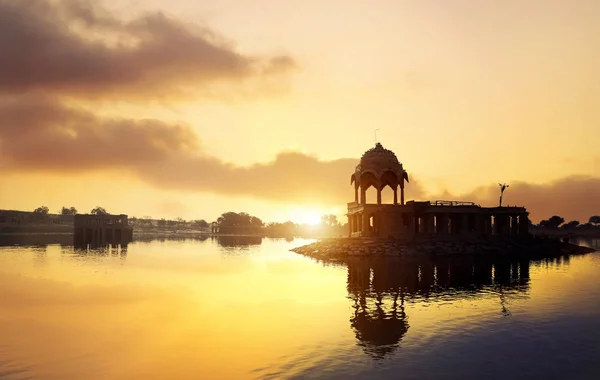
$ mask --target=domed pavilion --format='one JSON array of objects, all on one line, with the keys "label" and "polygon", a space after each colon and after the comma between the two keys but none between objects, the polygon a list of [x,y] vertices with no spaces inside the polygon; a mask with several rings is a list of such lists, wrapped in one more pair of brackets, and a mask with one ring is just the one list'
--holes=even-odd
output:
[{"label": "domed pavilion", "polygon": [[398,204],[397,199],[397,189],[400,188],[401,194],[401,204],[404,205],[404,182],[409,182],[408,175],[394,153],[390,150],[386,149],[378,142],[375,147],[370,149],[365,152],[351,177],[351,184],[354,184],[355,192],[355,202],[359,202],[358,194],[360,188],[360,204],[366,204],[366,192],[372,185],[377,191],[377,204],[381,204],[381,192],[387,185],[394,191],[394,199],[393,204]]},{"label": "domed pavilion", "polygon": [[[348,203],[348,215],[349,235],[353,237],[413,238],[417,235],[442,235],[446,234],[461,235],[477,234],[496,235],[521,235],[528,234],[529,222],[528,213],[524,207],[482,207],[471,202],[453,201],[405,201],[405,184],[409,184],[409,176],[394,152],[383,147],[379,142],[373,147],[365,152],[351,177],[350,183],[354,186],[354,202]],[[385,205],[382,201],[382,191],[389,186],[393,192],[393,202]],[[376,203],[367,203],[366,191],[371,187],[375,188],[377,195]],[[400,192],[400,202],[398,202],[398,188]]]}]

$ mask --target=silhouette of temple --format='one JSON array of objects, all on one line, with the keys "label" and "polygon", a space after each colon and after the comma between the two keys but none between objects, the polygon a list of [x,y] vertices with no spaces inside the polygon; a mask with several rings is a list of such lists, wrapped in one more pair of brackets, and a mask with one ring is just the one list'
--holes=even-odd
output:
[{"label": "silhouette of temple", "polygon": [[404,258],[380,260],[350,260],[346,262],[337,262],[332,265],[347,266],[347,291],[353,306],[349,322],[358,344],[366,354],[377,360],[383,359],[397,350],[410,328],[406,308],[416,301],[442,302],[479,297],[497,298],[498,302],[498,312],[505,315],[510,314],[507,305],[506,295],[522,297],[530,290],[530,260],[517,260],[498,257],[429,257],[420,259]]},{"label": "silhouette of temple", "polygon": [[[405,201],[405,183],[409,182],[408,174],[394,153],[378,144],[365,152],[351,177],[351,185],[354,185],[354,202],[348,203],[349,236],[354,237],[374,237],[395,238],[412,237],[420,235],[527,235],[529,228],[528,213],[524,207],[482,207],[471,202],[445,201]],[[389,204],[382,204],[382,192],[388,185],[393,191],[393,202]],[[369,187],[374,187],[377,192],[376,203],[367,203],[366,194]],[[398,202],[398,189],[400,189],[400,199]]]}]

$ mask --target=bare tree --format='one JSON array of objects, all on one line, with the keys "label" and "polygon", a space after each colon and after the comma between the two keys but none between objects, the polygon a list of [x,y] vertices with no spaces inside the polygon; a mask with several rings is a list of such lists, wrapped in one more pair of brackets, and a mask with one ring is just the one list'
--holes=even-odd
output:
[{"label": "bare tree", "polygon": [[502,207],[503,194],[505,190],[510,186],[506,184],[503,184],[499,183],[500,190],[499,207]]}]

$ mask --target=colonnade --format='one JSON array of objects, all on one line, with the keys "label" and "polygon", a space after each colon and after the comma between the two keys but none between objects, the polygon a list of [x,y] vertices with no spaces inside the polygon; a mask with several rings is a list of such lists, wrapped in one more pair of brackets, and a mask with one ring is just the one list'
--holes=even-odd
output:
[{"label": "colonnade", "polygon": [[[368,214],[364,212],[348,213],[349,225],[349,236],[373,236],[388,237],[380,232],[393,232],[397,235],[401,231],[410,235],[421,234],[452,235],[467,235],[471,234],[486,235],[500,235],[504,236],[525,235],[529,234],[529,219],[526,213],[513,214],[473,213],[427,213],[420,215],[416,215],[409,213],[398,213],[392,218],[383,218],[380,212]],[[386,225],[388,223],[393,225]]]},{"label": "colonnade", "polygon": [[[395,205],[399,204],[398,201],[398,188],[400,188],[400,204],[403,205],[405,204],[405,199],[404,186],[400,185],[395,187],[391,186],[393,193],[393,204]],[[367,188],[360,188],[360,200],[359,197],[359,187],[355,187],[355,202],[363,205],[367,204],[367,199],[366,194]],[[385,185],[380,188],[376,187],[377,195],[377,204],[380,205],[382,204],[382,192],[385,187],[390,185]]]}]

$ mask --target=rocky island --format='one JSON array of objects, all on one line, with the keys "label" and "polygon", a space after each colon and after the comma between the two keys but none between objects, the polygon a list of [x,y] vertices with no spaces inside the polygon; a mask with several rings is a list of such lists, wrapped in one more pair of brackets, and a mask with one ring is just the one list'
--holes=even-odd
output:
[{"label": "rocky island", "polygon": [[[526,208],[521,206],[502,206],[502,195],[507,186],[501,184],[501,189],[499,205],[494,207],[483,207],[472,202],[456,201],[405,201],[404,187],[409,180],[408,174],[394,153],[379,143],[365,152],[350,179],[350,184],[354,186],[354,201],[347,204],[348,213],[349,237],[325,239],[291,250],[298,253],[321,259],[341,259],[353,256],[377,257],[382,256],[449,255],[517,255],[530,258],[593,252],[594,250],[558,240],[533,237],[529,232],[530,220]],[[393,199],[386,204],[382,198],[382,191],[388,186],[393,190]],[[372,187],[378,192],[376,202],[367,203],[367,190]]]}]

